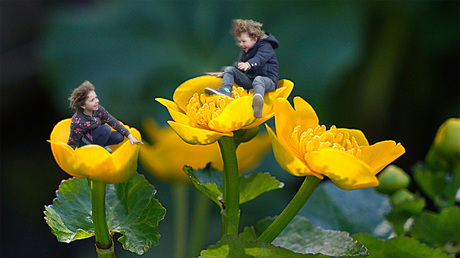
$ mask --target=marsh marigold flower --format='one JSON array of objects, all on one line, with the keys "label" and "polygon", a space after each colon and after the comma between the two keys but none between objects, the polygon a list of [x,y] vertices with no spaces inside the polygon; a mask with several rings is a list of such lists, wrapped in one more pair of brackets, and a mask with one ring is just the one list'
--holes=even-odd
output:
[{"label": "marsh marigold flower", "polygon": [[283,169],[296,176],[314,175],[320,179],[326,176],[337,186],[344,190],[350,190],[376,186],[379,184],[376,174],[404,153],[406,149],[400,144],[393,141],[382,141],[370,146],[365,136],[360,130],[332,127],[328,129],[323,125],[319,125],[319,120],[313,108],[302,98],[296,97],[294,101],[294,110],[287,100],[279,99],[275,105],[275,120],[276,134],[271,128],[267,126],[272,141],[273,151],[277,161]]},{"label": "marsh marigold flower", "polygon": [[173,95],[173,101],[161,98],[155,99],[166,107],[174,121],[167,121],[170,125],[183,140],[191,144],[199,144],[204,145],[214,143],[223,136],[233,137],[233,131],[252,128],[258,126],[274,116],[273,103],[276,99],[280,98],[284,99],[288,97],[293,88],[293,83],[288,80],[279,80],[277,90],[265,93],[263,114],[261,118],[256,118],[253,116],[252,101],[252,90],[248,92],[242,88],[234,85],[232,93],[232,99],[226,96],[210,95],[204,93],[205,87],[216,88],[222,84],[222,79],[209,76],[201,76],[186,81],[177,88]]},{"label": "marsh marigold flower", "polygon": [[[215,169],[223,170],[223,163],[218,143],[206,145],[192,145],[185,142],[179,137],[171,127],[160,127],[152,118],[143,120],[143,125],[144,131],[152,144],[145,143],[141,148],[140,157],[141,164],[151,173],[159,179],[167,181],[189,181],[188,177],[182,169],[185,164],[195,169],[203,168],[210,162]],[[269,150],[271,146],[270,138],[267,133],[260,133],[249,142],[240,144],[237,150],[238,166],[241,172],[245,172],[254,168]]]},{"label": "marsh marigold flower", "polygon": [[[122,142],[116,145],[110,146],[113,151],[112,155],[101,146],[95,145],[89,145],[83,146],[74,150],[67,143],[69,137],[71,118],[60,121],[53,129],[49,140],[53,155],[59,167],[71,176],[82,178],[89,178],[93,180],[109,184],[113,184],[125,182],[132,178],[137,169],[137,163],[140,146],[137,144],[133,145],[126,139]],[[141,139],[141,135],[137,129],[129,127],[125,125],[133,136],[138,139]]]}]

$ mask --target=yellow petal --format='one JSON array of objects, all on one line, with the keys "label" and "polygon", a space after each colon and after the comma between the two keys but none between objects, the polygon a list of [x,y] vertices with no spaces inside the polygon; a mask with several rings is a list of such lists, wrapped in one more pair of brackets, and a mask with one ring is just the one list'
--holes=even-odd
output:
[{"label": "yellow petal", "polygon": [[241,128],[254,122],[255,120],[253,115],[252,102],[252,96],[246,96],[234,100],[227,105],[219,116],[211,120],[208,124],[209,128],[216,131],[223,132],[230,132],[241,129]]},{"label": "yellow petal", "polygon": [[77,173],[76,169],[76,165],[75,152],[72,148],[65,143],[56,141],[49,141],[51,146],[52,152],[55,159],[60,168],[70,175],[76,177],[86,177],[89,175],[85,174]]},{"label": "yellow petal", "polygon": [[190,120],[188,116],[186,115],[184,111],[181,110],[175,102],[166,99],[160,98],[158,98],[154,99],[166,107],[172,118],[175,122],[187,125],[190,124]]},{"label": "yellow petal", "polygon": [[378,185],[378,179],[372,172],[370,167],[365,163],[359,159],[343,151],[332,149],[324,149],[320,151],[316,151],[306,154],[305,160],[310,168],[314,171],[322,174],[328,177],[335,185],[344,190],[351,190],[370,187],[374,187]]},{"label": "yellow petal", "polygon": [[374,175],[376,174],[403,154],[405,153],[405,149],[400,143],[396,144],[396,142],[392,141],[382,141],[367,147],[361,147],[362,152],[359,159],[361,159],[370,166],[371,170]]},{"label": "yellow petal", "polygon": [[115,169],[115,165],[112,160],[109,152],[99,145],[86,145],[75,150],[76,168],[77,173],[88,175],[89,178],[100,182],[110,183],[105,180],[113,176],[109,177],[109,173],[111,175]]},{"label": "yellow petal", "polygon": [[213,143],[220,139],[223,136],[233,136],[233,132],[219,132],[211,130],[204,129],[190,126],[174,122],[175,121],[168,121],[169,124],[180,137],[186,142],[192,144],[204,144],[204,145]]},{"label": "yellow petal", "polygon": [[280,143],[290,150],[294,155],[303,160],[304,153],[298,148],[299,146],[298,139],[295,139],[292,134],[294,127],[301,126],[300,131],[303,132],[310,128],[315,128],[318,124],[319,120],[313,108],[305,101],[299,97],[294,97],[295,111],[286,99],[278,99],[275,105],[275,125]]},{"label": "yellow petal", "polygon": [[275,158],[280,166],[286,171],[296,176],[300,176],[313,175],[321,179],[324,177],[321,174],[313,172],[309,167],[281,144],[272,129],[266,124],[266,127],[271,139],[273,151]]},{"label": "yellow petal", "polygon": [[350,138],[353,137],[355,138],[359,146],[369,146],[369,145],[368,141],[363,132],[357,129],[337,128],[340,130],[344,133],[346,132],[349,134]]},{"label": "yellow petal", "polygon": [[220,87],[222,83],[222,79],[211,76],[198,76],[200,77],[193,78],[186,81],[177,87],[173,95],[173,100],[182,111],[185,111],[190,99],[194,93],[199,93],[197,94],[203,93],[205,88],[209,87],[210,88],[216,88]]},{"label": "yellow petal", "polygon": [[51,133],[50,138],[51,141],[57,141],[61,142],[66,143],[68,142],[70,133],[70,129],[71,119],[69,118],[67,119],[62,120],[56,124]]}]

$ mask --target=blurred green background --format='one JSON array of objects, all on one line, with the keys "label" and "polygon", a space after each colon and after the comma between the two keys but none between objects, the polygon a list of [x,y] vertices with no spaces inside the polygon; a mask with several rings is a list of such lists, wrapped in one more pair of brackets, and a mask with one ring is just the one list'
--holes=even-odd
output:
[{"label": "blurred green background", "polygon": [[[164,1],[1,1],[1,216],[0,257],[82,257],[95,254],[91,240],[76,241],[70,244],[58,243],[43,219],[44,205],[51,204],[60,181],[69,177],[55,163],[47,141],[54,124],[72,115],[67,99],[72,89],[89,79],[96,87],[101,103],[118,119],[141,130],[141,119],[150,115],[163,126],[169,118],[166,109],[154,100],[155,96],[171,99],[175,88],[185,80],[233,63],[240,55],[230,32],[232,18],[253,19],[263,23],[263,29],[272,33],[281,42],[277,54],[280,65],[280,77],[292,80],[296,84],[291,97],[300,96],[313,105],[322,124],[361,129],[372,143],[389,138],[401,142],[407,153],[394,163],[409,171],[413,164],[424,158],[439,126],[446,118],[459,116],[460,5],[458,1]],[[263,195],[248,206],[242,206],[242,226],[251,225],[265,216],[278,214],[298,187],[299,179],[282,172],[270,152],[256,171],[268,171],[286,183],[285,189]],[[153,247],[146,257],[167,257],[172,255],[171,213],[167,213],[165,220],[160,223],[160,247]],[[167,210],[171,208],[171,192],[168,185],[147,174],[148,180],[158,189],[156,197]],[[219,211],[213,206],[211,217],[217,221],[210,231],[209,243],[214,243],[219,235]],[[132,256],[118,244],[119,257]],[[140,166],[139,173],[146,174]]]}]

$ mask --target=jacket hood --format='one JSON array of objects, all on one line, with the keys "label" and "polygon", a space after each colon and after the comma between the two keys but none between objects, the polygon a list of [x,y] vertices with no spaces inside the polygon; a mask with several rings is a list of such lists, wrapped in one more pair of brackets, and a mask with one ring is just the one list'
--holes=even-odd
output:
[{"label": "jacket hood", "polygon": [[267,41],[272,45],[273,49],[276,49],[279,45],[279,43],[275,37],[269,32],[265,32],[265,35],[260,38],[260,41]]}]

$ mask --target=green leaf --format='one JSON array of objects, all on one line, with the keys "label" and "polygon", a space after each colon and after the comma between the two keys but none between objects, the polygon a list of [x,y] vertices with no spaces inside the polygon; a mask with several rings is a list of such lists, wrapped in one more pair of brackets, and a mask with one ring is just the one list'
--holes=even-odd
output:
[{"label": "green leaf", "polygon": [[[367,255],[367,248],[351,237],[348,232],[344,232],[331,230],[326,230],[314,225],[304,217],[296,216],[291,222],[272,243],[273,245],[285,248],[294,252],[304,254],[308,253],[313,254],[318,254],[318,253],[329,256],[354,256]],[[268,218],[258,222],[256,225],[256,231],[261,233],[271,224],[274,219],[272,218]]]},{"label": "green leaf", "polygon": [[88,184],[86,179],[71,178],[67,180],[63,180],[60,185],[52,205],[45,206],[45,219],[47,223],[51,228],[52,232],[57,238],[59,242],[69,243],[75,240],[88,238],[94,235],[94,230],[91,217],[91,205]]},{"label": "green leaf", "polygon": [[399,236],[405,233],[404,226],[408,220],[408,219],[421,213],[425,207],[425,200],[421,197],[413,193],[406,189],[400,189],[391,196],[392,203],[393,207],[392,211],[387,215],[387,219],[391,222],[395,231]]},{"label": "green leaf", "polygon": [[[125,249],[140,255],[148,251],[152,245],[158,246],[158,240],[160,236],[158,232],[158,223],[164,218],[166,210],[161,205],[154,197],[156,190],[148,182],[144,177],[136,173],[131,180],[125,183],[113,185],[108,185],[106,195],[106,212],[107,222],[110,230],[123,235],[118,239],[123,245]],[[94,235],[94,230],[91,213],[91,206],[90,197],[87,179],[77,178],[67,179],[62,181],[52,205],[45,206],[45,219],[47,223],[51,228],[53,233],[59,241],[69,243],[75,240],[88,238]]]},{"label": "green leaf", "polygon": [[260,195],[266,192],[282,188],[284,187],[284,184],[273,177],[268,173],[254,173],[248,176],[240,177],[240,205],[254,199]]},{"label": "green leaf", "polygon": [[456,199],[456,193],[459,187],[458,183],[454,182],[452,179],[452,174],[446,172],[441,170],[431,171],[424,163],[419,163],[413,167],[413,173],[414,179],[417,184],[427,196],[433,200],[437,207],[441,209],[455,205]]},{"label": "green leaf", "polygon": [[[194,186],[206,196],[220,206],[223,194],[222,191],[222,172],[209,165],[205,168],[196,170],[188,166],[184,166],[183,170],[188,174]],[[273,177],[268,173],[253,173],[248,176],[244,176],[240,177],[240,205],[254,199],[264,193],[276,189],[282,188],[284,184]]]},{"label": "green leaf", "polygon": [[322,182],[308,201],[308,204],[301,209],[298,214],[307,218],[314,224],[323,228],[343,231],[347,231],[351,234],[362,233],[368,233],[380,238],[387,238],[393,231],[390,224],[386,219],[385,215],[390,212],[391,207],[389,197],[376,191],[375,188],[369,188],[350,191],[341,190],[332,183],[333,182]]},{"label": "green leaf", "polygon": [[425,257],[436,258],[440,258],[449,257],[440,250],[438,249],[432,249],[425,245],[412,238],[401,236],[394,238],[385,241],[377,239],[370,235],[366,234],[359,234],[352,236],[356,239],[362,243],[368,248],[369,252],[369,258],[378,257],[395,257],[416,258]]},{"label": "green leaf", "polygon": [[117,240],[123,244],[123,248],[139,255],[146,253],[153,245],[158,247],[160,235],[158,232],[158,224],[165,216],[166,211],[158,201],[154,197],[156,190],[143,176],[136,173],[130,181],[124,183],[108,186],[107,190],[106,211],[109,229],[115,232],[124,235]]},{"label": "green leaf", "polygon": [[435,248],[443,248],[444,251],[452,254],[460,252],[460,208],[456,207],[450,207],[441,211],[440,215],[429,212],[425,212],[419,215],[415,220],[409,232],[411,236],[423,243]]},{"label": "green leaf", "polygon": [[[286,249],[279,247],[273,245],[265,242],[253,241],[249,241],[239,237],[232,235],[227,234],[223,236],[221,240],[215,245],[211,245],[205,250],[200,253],[201,257],[205,258],[210,257],[227,257],[231,258],[258,257],[282,257],[291,258],[309,256],[314,256],[312,255],[307,255],[303,254],[295,253]],[[315,255],[315,257],[324,257],[321,255]]]}]

